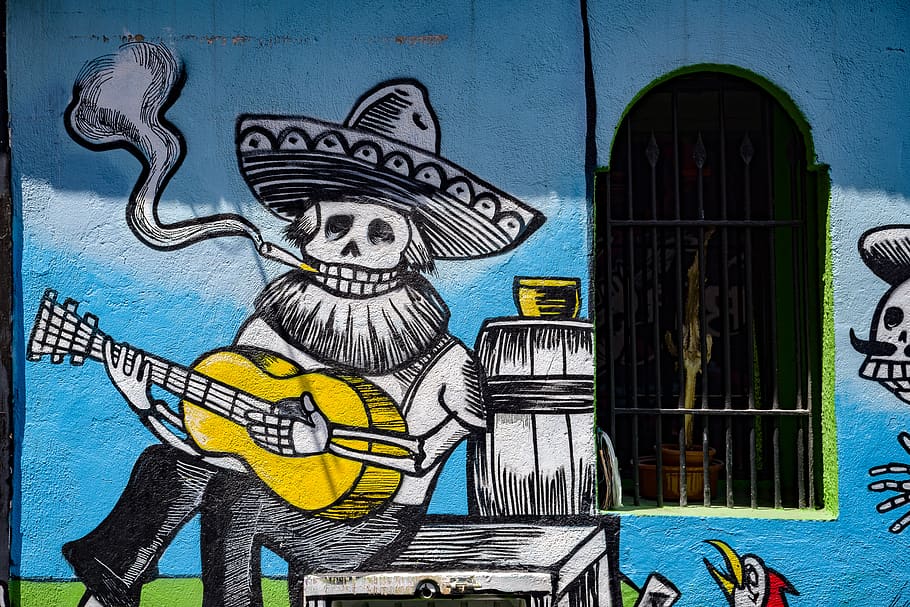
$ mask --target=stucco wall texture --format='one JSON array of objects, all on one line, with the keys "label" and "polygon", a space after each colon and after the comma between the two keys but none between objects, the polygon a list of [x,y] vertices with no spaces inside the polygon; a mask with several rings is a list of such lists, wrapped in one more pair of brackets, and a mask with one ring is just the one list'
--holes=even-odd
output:
[{"label": "stucco wall texture", "polygon": [[[278,243],[283,225],[253,198],[237,166],[234,123],[240,114],[305,115],[340,124],[363,93],[387,80],[409,78],[425,86],[439,121],[441,155],[541,212],[547,221],[519,246],[501,255],[471,260],[440,260],[431,281],[451,312],[449,332],[472,348],[484,319],[515,314],[512,286],[514,276],[579,277],[583,312],[589,304],[593,220],[588,171],[608,165],[615,131],[633,100],[665,75],[688,66],[717,65],[765,80],[789,97],[808,125],[817,163],[830,168],[830,263],[833,277],[833,369],[836,434],[826,436],[826,447],[836,450],[836,509],[791,518],[739,509],[684,515],[623,513],[619,515],[619,571],[637,586],[657,571],[678,587],[680,606],[724,605],[725,596],[702,560],[719,556],[705,540],[720,540],[740,552],[758,555],[800,592],[787,597],[791,605],[899,605],[910,600],[910,536],[887,531],[900,512],[876,513],[882,495],[868,491],[870,467],[909,460],[896,437],[910,428],[910,409],[884,388],[857,375],[864,357],[850,346],[849,330],[866,335],[879,299],[890,288],[864,265],[856,249],[861,234],[877,226],[906,223],[910,194],[910,11],[902,2],[613,1],[508,3],[490,2],[250,2],[232,7],[218,2],[11,1],[7,20],[16,258],[15,449],[12,534],[14,578],[71,581],[74,573],[61,554],[61,544],[91,532],[116,502],[141,451],[158,441],[139,423],[97,362],[80,367],[25,363],[26,340],[36,304],[49,286],[99,314],[104,332],[182,364],[233,340],[258,293],[283,270],[263,262],[245,238],[215,239],[175,251],[153,251],[130,234],[124,211],[141,166],[126,150],[96,152],[74,143],[62,119],[82,65],[135,40],[165,45],[181,62],[185,80],[166,116],[186,141],[186,156],[164,192],[159,210],[164,221],[226,213],[242,214]],[[449,457],[429,501],[429,514],[467,514],[466,450],[463,443]],[[181,531],[158,564],[164,576],[199,576],[199,525],[194,519]],[[284,560],[266,553],[263,574],[286,575]],[[583,13],[590,36],[590,57],[585,56]]]}]

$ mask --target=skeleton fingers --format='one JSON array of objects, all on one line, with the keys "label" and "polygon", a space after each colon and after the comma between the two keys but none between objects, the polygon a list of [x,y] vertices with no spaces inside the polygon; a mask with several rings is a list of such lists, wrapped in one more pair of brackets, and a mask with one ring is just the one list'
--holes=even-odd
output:
[{"label": "skeleton fingers", "polygon": [[[869,484],[869,490],[877,492],[893,491],[898,494],[888,498],[878,504],[876,509],[882,514],[910,504],[910,480],[900,481],[889,479],[883,479]],[[879,476],[887,474],[910,474],[910,464],[890,463],[869,469],[870,476]],[[888,529],[893,533],[901,533],[910,523],[910,511],[896,520]],[[906,432],[901,432],[898,437],[898,441],[907,453],[910,454],[910,435]]]},{"label": "skeleton fingers", "polygon": [[247,431],[256,443],[269,451],[282,456],[295,456],[310,455],[324,452],[328,446],[329,430],[326,419],[316,406],[310,394],[304,394],[301,400],[304,417],[298,414],[282,411],[279,404],[273,412],[250,411],[246,416],[248,421]]},{"label": "skeleton fingers", "polygon": [[106,338],[103,345],[104,362],[109,377],[114,385],[132,408],[142,415],[146,415],[152,410],[154,402],[150,394],[150,381],[151,365],[146,359],[143,351],[131,348],[126,342],[115,346],[110,338]]}]

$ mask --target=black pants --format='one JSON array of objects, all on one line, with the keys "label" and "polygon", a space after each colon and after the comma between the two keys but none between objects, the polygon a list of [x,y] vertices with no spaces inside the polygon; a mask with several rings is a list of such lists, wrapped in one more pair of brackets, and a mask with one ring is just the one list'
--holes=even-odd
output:
[{"label": "black pants", "polygon": [[259,607],[262,603],[260,581],[260,553],[263,545],[289,561],[289,591],[292,605],[300,605],[302,576],[314,572],[335,572],[382,568],[411,540],[425,514],[425,506],[407,506],[391,503],[378,512],[351,522],[323,519],[290,506],[251,475],[218,469],[168,446],[156,445],[146,450],[137,461],[124,492],[109,515],[88,535],[63,546],[63,553],[89,591],[106,607],[138,607],[142,584],[157,576],[157,561],[181,527],[198,512],[202,513],[201,547],[204,591],[203,607]]}]

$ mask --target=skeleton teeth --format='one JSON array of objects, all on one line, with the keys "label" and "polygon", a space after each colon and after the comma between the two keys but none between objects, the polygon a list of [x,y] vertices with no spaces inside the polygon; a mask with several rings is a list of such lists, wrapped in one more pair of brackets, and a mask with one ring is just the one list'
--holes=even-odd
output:
[{"label": "skeleton teeth", "polygon": [[338,290],[339,284],[339,280],[336,278],[327,278],[325,283],[327,287],[331,289]]},{"label": "skeleton teeth", "polygon": [[351,288],[350,293],[357,295],[362,295],[364,290],[364,283],[356,282],[352,282],[348,284],[350,284]]},{"label": "skeleton teeth", "polygon": [[874,373],[875,363],[870,360],[866,360],[860,369],[860,376],[867,379],[874,379]]},{"label": "skeleton teeth", "polygon": [[340,272],[340,277],[351,280],[354,276],[354,272],[351,268],[347,267],[341,267]]},{"label": "skeleton teeth", "polygon": [[361,282],[368,282],[370,277],[367,272],[361,270],[357,270],[354,274],[354,279]]},{"label": "skeleton teeth", "polygon": [[894,392],[905,392],[910,391],[910,382],[906,381],[890,381],[881,383]]},{"label": "skeleton teeth", "polygon": [[317,267],[318,272],[322,274],[326,274],[327,272],[328,266],[324,263],[320,262]]}]

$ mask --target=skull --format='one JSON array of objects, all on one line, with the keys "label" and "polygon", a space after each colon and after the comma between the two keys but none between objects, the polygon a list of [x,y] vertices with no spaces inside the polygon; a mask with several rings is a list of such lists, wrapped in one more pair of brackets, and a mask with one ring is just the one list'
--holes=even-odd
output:
[{"label": "skull", "polygon": [[333,202],[323,202],[318,205],[319,224],[311,240],[302,248],[305,254],[320,262],[333,266],[344,266],[352,269],[389,270],[396,268],[401,264],[403,254],[411,240],[411,227],[407,217],[385,206],[363,202]]},{"label": "skull", "polygon": [[903,401],[910,403],[910,284],[910,283],[910,279],[895,286],[883,296],[878,306],[874,317],[869,341],[860,340],[851,330],[851,338],[854,348],[868,356],[859,371],[861,377],[879,382]]}]

